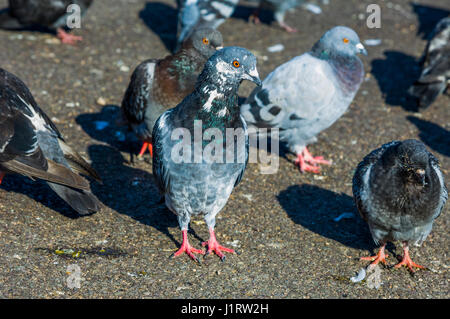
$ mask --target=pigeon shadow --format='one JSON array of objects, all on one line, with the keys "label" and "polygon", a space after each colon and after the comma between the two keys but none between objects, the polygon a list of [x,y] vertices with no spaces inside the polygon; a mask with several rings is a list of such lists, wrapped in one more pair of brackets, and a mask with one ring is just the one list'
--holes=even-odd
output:
[{"label": "pigeon shadow", "polygon": [[[313,185],[305,184],[301,185],[293,185],[282,191],[277,197],[278,201],[291,219],[296,223],[322,236],[336,241],[349,247],[362,250],[371,250],[375,248],[372,238],[367,225],[359,216],[352,198],[344,193],[339,194]],[[342,219],[337,222],[333,219],[344,213],[352,213],[357,215],[350,219]]]},{"label": "pigeon shadow", "polygon": [[442,8],[420,5],[421,4],[411,3],[414,12],[418,17],[419,23],[419,27],[417,33],[419,35],[424,39],[428,39],[430,34],[433,30],[438,22],[442,19],[450,15],[450,11]]},{"label": "pigeon shadow", "polygon": [[147,27],[159,36],[161,40],[167,49],[172,53],[175,48],[176,42],[177,24],[178,10],[175,8],[166,4],[158,2],[147,2],[144,8],[139,13],[139,18],[143,20]]},{"label": "pigeon shadow", "polygon": [[129,131],[127,125],[118,126],[117,120],[121,118],[121,111],[119,106],[115,105],[105,105],[99,113],[85,113],[77,116],[76,121],[90,137],[98,141],[104,142],[122,152],[133,152],[134,155],[139,149],[139,141],[133,133]]},{"label": "pigeon shadow", "polygon": [[[120,213],[128,216],[141,223],[152,227],[164,234],[174,242],[178,246],[182,245],[168,231],[169,228],[178,227],[178,222],[175,214],[169,211],[161,201],[161,196],[154,182],[153,175],[143,170],[124,165],[125,161],[120,152],[110,146],[98,145],[91,145],[88,149],[89,155],[92,161],[92,166],[102,177],[103,185],[96,184],[92,186],[92,191],[104,205]],[[202,239],[193,232],[194,236],[200,240]]]},{"label": "pigeon shadow", "polygon": [[422,141],[433,150],[438,152],[445,156],[450,156],[450,131],[443,128],[437,124],[424,120],[418,118],[414,116],[408,116],[407,119],[417,127],[420,131],[419,136]]},{"label": "pigeon shadow", "polygon": [[408,93],[409,87],[419,78],[421,69],[418,61],[413,57],[404,53],[396,51],[385,51],[384,54],[386,58],[384,59],[376,59],[372,61],[372,73],[376,79],[385,100],[386,104],[394,106],[401,106],[407,111],[417,111],[417,103]]},{"label": "pigeon shadow", "polygon": [[[38,202],[68,218],[75,219],[93,214],[80,215],[74,210],[50,188],[44,180],[38,180],[34,181],[27,177],[15,174],[8,174],[4,179],[1,185],[1,187],[4,191],[24,194],[35,201]],[[93,182],[92,185],[97,183]]]}]

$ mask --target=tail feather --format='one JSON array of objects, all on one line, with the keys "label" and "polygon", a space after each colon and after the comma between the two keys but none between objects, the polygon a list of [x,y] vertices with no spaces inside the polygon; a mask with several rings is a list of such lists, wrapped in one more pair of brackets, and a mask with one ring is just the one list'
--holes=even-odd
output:
[{"label": "tail feather", "polygon": [[78,190],[62,185],[48,182],[48,184],[58,195],[60,197],[77,212],[81,215],[85,215],[89,214],[94,213],[100,210],[102,206],[98,199],[89,191]]},{"label": "tail feather", "polygon": [[446,86],[444,82],[439,82],[427,83],[416,82],[409,90],[409,94],[417,99],[418,107],[424,109],[430,106],[443,91],[445,91]]}]

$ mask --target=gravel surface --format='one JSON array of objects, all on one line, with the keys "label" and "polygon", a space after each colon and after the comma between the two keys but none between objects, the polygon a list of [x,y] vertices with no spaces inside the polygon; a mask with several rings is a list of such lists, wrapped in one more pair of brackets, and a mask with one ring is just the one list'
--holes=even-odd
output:
[{"label": "gravel surface", "polygon": [[[450,153],[450,127],[449,96],[442,96],[427,110],[416,114],[404,105],[405,90],[419,73],[418,61],[426,44],[425,38],[439,18],[449,14],[449,0],[425,0],[412,4],[409,0],[389,1],[371,0],[331,0],[329,5],[322,5],[323,13],[318,15],[301,9],[288,13],[285,21],[299,30],[295,35],[284,32],[263,13],[261,26],[247,23],[247,18],[255,4],[243,3],[232,17],[220,27],[226,45],[247,47],[258,56],[258,67],[262,79],[278,65],[308,50],[325,31],[336,25],[346,25],[356,30],[362,40],[381,39],[381,44],[367,47],[370,55],[362,58],[367,72],[366,79],[347,113],[329,129],[320,134],[318,143],[311,146],[311,153],[333,160],[334,165],[324,168],[320,175],[300,174],[289,155],[281,157],[278,174],[261,175],[258,164],[249,164],[243,179],[218,217],[216,229],[218,240],[226,246],[234,246],[241,255],[228,255],[225,263],[213,255],[196,264],[185,255],[175,259],[168,258],[180,246],[181,236],[175,216],[158,203],[159,197],[152,175],[150,160],[129,164],[128,145],[121,140],[126,130],[116,127],[114,120],[133,69],[144,59],[164,57],[172,46],[176,24],[175,1],[111,0],[95,2],[75,34],[83,36],[83,42],[76,46],[63,45],[50,33],[0,31],[0,66],[17,75],[27,84],[37,101],[62,131],[69,144],[88,158],[104,180],[103,186],[92,182],[93,191],[105,206],[102,211],[90,216],[80,218],[42,182],[34,182],[21,176],[7,175],[0,189],[0,297],[51,298],[449,298],[448,226],[450,219],[448,204],[435,223],[433,231],[421,248],[411,248],[413,260],[429,267],[430,271],[417,271],[413,277],[406,269],[381,268],[381,288],[372,290],[366,282],[354,283],[349,279],[369,263],[357,260],[375,250],[367,225],[358,217],[333,220],[344,213],[357,213],[351,195],[351,180],[355,167],[368,152],[393,139],[419,138],[440,159],[445,176],[449,177]],[[381,6],[382,24],[381,29],[367,29],[365,21],[367,5],[375,2]],[[209,236],[202,218],[192,220],[190,241],[196,247]],[[81,288],[68,288],[68,265],[79,265],[81,272]],[[401,251],[400,242],[389,246],[388,264],[393,265]],[[239,94],[246,97],[255,85],[244,82]],[[279,44],[284,46],[283,51],[270,53],[267,48]],[[141,146],[135,140],[132,147],[136,150]],[[0,0],[0,8],[6,6],[7,0]]]}]

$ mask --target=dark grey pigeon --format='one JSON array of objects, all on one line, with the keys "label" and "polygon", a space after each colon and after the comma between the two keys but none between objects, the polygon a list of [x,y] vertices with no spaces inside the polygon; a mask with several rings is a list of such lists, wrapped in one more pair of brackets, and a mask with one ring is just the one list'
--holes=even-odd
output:
[{"label": "dark grey pigeon", "polygon": [[177,45],[175,51],[177,52],[185,40],[190,37],[193,31],[200,28],[209,28],[216,29],[227,19],[232,15],[239,0],[178,0],[178,7],[179,9],[178,16]]},{"label": "dark grey pigeon", "polygon": [[416,99],[418,108],[426,108],[434,102],[439,95],[445,92],[449,85],[450,81],[450,16],[441,20],[436,26],[432,33],[431,33],[429,42],[426,47],[423,60],[424,60],[423,69],[420,78],[409,88],[409,94]]},{"label": "dark grey pigeon", "polygon": [[443,175],[440,169],[438,160],[428,151],[423,143],[417,140],[410,139],[403,141],[394,141],[386,144],[368,154],[358,166],[353,178],[353,194],[356,205],[362,217],[368,223],[374,242],[382,246],[376,256],[361,258],[365,260],[372,260],[372,266],[381,262],[386,263],[385,244],[389,241],[403,241],[404,258],[396,267],[406,266],[413,272],[413,267],[424,268],[424,267],[414,263],[409,256],[409,244],[421,245],[431,231],[434,220],[439,216],[448,197]]},{"label": "dark grey pigeon", "polygon": [[98,211],[102,207],[97,198],[91,193],[88,181],[76,173],[84,174],[100,181],[100,177],[83,158],[67,145],[56,127],[37,104],[25,84],[16,76],[0,68],[0,183],[6,173],[17,173],[33,179],[38,178],[47,181],[49,186],[78,213],[83,215]]},{"label": "dark grey pigeon", "polygon": [[187,236],[187,229],[192,215],[203,214],[210,233],[210,239],[202,245],[208,245],[208,254],[214,251],[223,261],[225,257],[223,252],[235,252],[218,244],[214,233],[215,217],[225,205],[234,187],[239,184],[245,170],[248,158],[248,137],[246,124],[239,112],[237,91],[242,80],[248,80],[260,84],[254,55],[245,49],[237,47],[228,47],[216,52],[207,62],[196,83],[195,90],[174,108],[163,113],[157,121],[153,131],[154,147],[153,172],[160,190],[164,196],[167,207],[178,216],[178,220],[183,236],[182,246],[173,256],[177,256],[185,252],[194,260],[198,260],[194,253],[205,253],[190,246]]},{"label": "dark grey pigeon", "polygon": [[56,31],[62,43],[73,44],[77,41],[81,41],[82,37],[69,34],[64,30],[67,26],[67,18],[75,12],[70,10],[67,12],[68,7],[73,4],[79,6],[81,15],[84,15],[93,0],[9,0],[9,8],[0,13],[0,28],[14,30],[38,27],[46,27]]},{"label": "dark grey pigeon", "polygon": [[253,13],[250,18],[255,24],[260,24],[259,15],[261,9],[266,8],[274,12],[274,18],[283,29],[290,33],[297,32],[297,29],[291,27],[285,23],[284,19],[286,12],[293,9],[297,7],[301,7],[306,8],[313,12],[317,14],[321,13],[321,8],[305,0],[256,0],[256,2],[259,2],[259,6]]},{"label": "dark grey pigeon", "polygon": [[122,118],[132,131],[144,142],[138,157],[141,158],[148,147],[152,156],[152,139],[151,132],[156,121],[163,112],[178,105],[185,97],[193,91],[198,76],[203,69],[204,65],[209,57],[222,47],[223,43],[221,32],[208,28],[196,30],[183,44],[181,49],[176,53],[159,60],[150,59],[140,63],[133,73],[128,87],[122,101]]},{"label": "dark grey pigeon", "polygon": [[320,171],[318,164],[331,164],[322,157],[313,157],[307,149],[307,145],[316,141],[316,135],[330,126],[343,115],[348,108],[357,92],[364,78],[364,70],[363,65],[357,54],[360,53],[367,54],[357,35],[352,29],[341,26],[337,26],[326,32],[310,51],[294,58],[278,67],[267,76],[261,87],[256,88],[241,107],[241,113],[249,125],[260,128],[278,128],[281,141],[287,144],[290,151],[297,155],[296,163],[302,172],[309,171],[316,173]]}]

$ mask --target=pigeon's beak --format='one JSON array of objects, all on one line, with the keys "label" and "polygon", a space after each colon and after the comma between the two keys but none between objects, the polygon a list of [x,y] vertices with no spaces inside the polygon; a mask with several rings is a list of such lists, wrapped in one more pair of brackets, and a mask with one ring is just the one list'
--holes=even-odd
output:
[{"label": "pigeon's beak", "polygon": [[261,86],[262,84],[261,80],[260,80],[258,72],[256,68],[256,67],[249,72],[245,74],[245,79],[246,79],[253,82],[258,86]]},{"label": "pigeon's beak", "polygon": [[425,181],[425,170],[420,168],[421,169],[417,169],[414,171],[415,175],[417,181],[420,185],[425,186],[426,182]]},{"label": "pigeon's beak", "polygon": [[217,46],[215,49],[218,51],[219,50],[223,49],[223,46]]},{"label": "pigeon's beak", "polygon": [[365,48],[362,43],[358,43],[356,46],[356,47],[358,51],[358,53],[360,53],[366,56],[368,55],[368,53],[366,49]]}]

